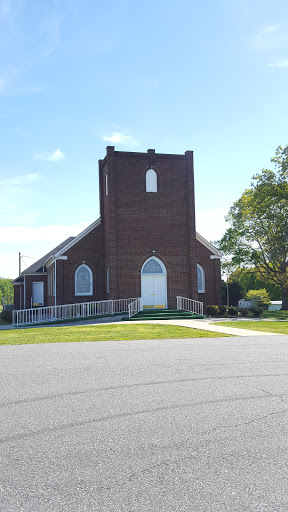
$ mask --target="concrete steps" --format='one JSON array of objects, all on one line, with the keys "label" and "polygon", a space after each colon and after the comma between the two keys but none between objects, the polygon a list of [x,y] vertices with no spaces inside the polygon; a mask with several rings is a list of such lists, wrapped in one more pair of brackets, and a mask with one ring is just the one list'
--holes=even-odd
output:
[{"label": "concrete steps", "polygon": [[145,321],[152,320],[161,320],[182,319],[201,319],[206,318],[202,315],[197,315],[190,312],[174,309],[147,309],[142,311],[141,311],[130,319],[130,321],[145,320]]}]

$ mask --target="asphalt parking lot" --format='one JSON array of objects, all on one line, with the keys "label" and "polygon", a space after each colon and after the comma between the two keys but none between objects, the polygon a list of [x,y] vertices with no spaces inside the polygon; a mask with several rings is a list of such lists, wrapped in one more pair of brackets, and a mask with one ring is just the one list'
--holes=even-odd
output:
[{"label": "asphalt parking lot", "polygon": [[288,336],[266,336],[253,337],[215,338],[204,339],[50,344],[0,347],[0,404],[1,408],[0,441],[0,509],[6,512],[22,511],[157,512],[202,512],[251,511],[288,512],[287,418],[288,402]]}]

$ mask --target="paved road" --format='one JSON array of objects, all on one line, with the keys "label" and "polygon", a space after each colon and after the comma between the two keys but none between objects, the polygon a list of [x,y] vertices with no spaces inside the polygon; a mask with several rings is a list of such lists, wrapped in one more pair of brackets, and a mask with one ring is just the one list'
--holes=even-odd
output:
[{"label": "paved road", "polygon": [[218,338],[186,340],[142,341],[4,346],[0,347],[0,411],[0,510],[4,512],[83,512],[218,512],[251,511],[288,512],[287,418],[288,401],[288,338],[283,336],[256,338]]}]

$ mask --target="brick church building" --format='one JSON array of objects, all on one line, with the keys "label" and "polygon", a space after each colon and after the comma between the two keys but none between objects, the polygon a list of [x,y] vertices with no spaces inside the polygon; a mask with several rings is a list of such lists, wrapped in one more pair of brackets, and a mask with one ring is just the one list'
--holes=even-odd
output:
[{"label": "brick church building", "polygon": [[157,154],[151,148],[145,153],[116,151],[109,145],[105,158],[99,162],[100,218],[75,237],[69,238],[24,271],[14,282],[15,309],[24,309],[40,306],[49,306],[133,297],[142,297],[144,308],[176,308],[176,296],[182,296],[204,302],[204,307],[210,304],[221,304],[220,252],[195,231],[195,219],[193,152],[188,150],[184,155]]}]

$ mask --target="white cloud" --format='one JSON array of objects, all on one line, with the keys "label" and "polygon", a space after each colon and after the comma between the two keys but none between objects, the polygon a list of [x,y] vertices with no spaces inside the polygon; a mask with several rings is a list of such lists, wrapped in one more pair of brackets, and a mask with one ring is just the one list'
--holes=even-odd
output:
[{"label": "white cloud", "polygon": [[59,148],[52,153],[44,152],[46,153],[36,153],[33,157],[37,160],[47,161],[56,162],[63,160],[64,160],[64,155],[63,153]]},{"label": "white cloud", "polygon": [[133,146],[137,145],[137,141],[131,137],[123,134],[119,132],[114,132],[111,137],[106,136],[100,137],[103,139],[102,140],[115,144],[119,144],[125,146]]},{"label": "white cloud", "polygon": [[281,59],[277,61],[275,61],[275,62],[268,65],[268,67],[284,68],[288,67],[288,59]]},{"label": "white cloud", "polygon": [[64,159],[64,155],[62,151],[59,149],[58,148],[55,152],[50,155],[49,160],[52,161],[60,161]]},{"label": "white cloud", "polygon": [[71,236],[76,236],[89,225],[83,222],[78,224],[65,226],[63,225],[48,225],[35,228],[24,226],[0,227],[0,236],[1,244],[6,243],[29,243],[40,241],[55,242],[56,245]]},{"label": "white cloud", "polygon": [[0,254],[0,277],[8,278],[12,279],[16,278],[18,274],[19,262],[19,257],[17,252],[12,253]]},{"label": "white cloud", "polygon": [[35,173],[33,174],[34,173],[30,174],[18,176],[2,180],[0,180],[0,187],[5,187],[13,185],[19,186],[20,185],[30,184],[33,183],[39,179],[40,175]]},{"label": "white cloud", "polygon": [[254,39],[254,44],[255,48],[259,50],[263,50],[275,48],[283,45],[287,41],[287,37],[286,32],[282,30],[281,26],[278,24],[270,24],[272,25],[267,25],[261,28],[256,35]]},{"label": "white cloud", "polygon": [[76,236],[84,230],[89,224],[89,222],[82,222],[82,223],[70,225],[51,225],[34,228],[21,225],[10,227],[0,227],[0,273],[1,277],[14,278],[18,276],[18,255],[19,251],[24,255],[22,269],[23,270],[32,264],[35,260],[39,259],[52,250],[52,249],[71,236]]},{"label": "white cloud", "polygon": [[212,242],[221,239],[229,225],[226,222],[224,217],[227,215],[227,210],[215,209],[211,210],[196,210],[196,228],[197,232],[201,235],[207,240]]}]

